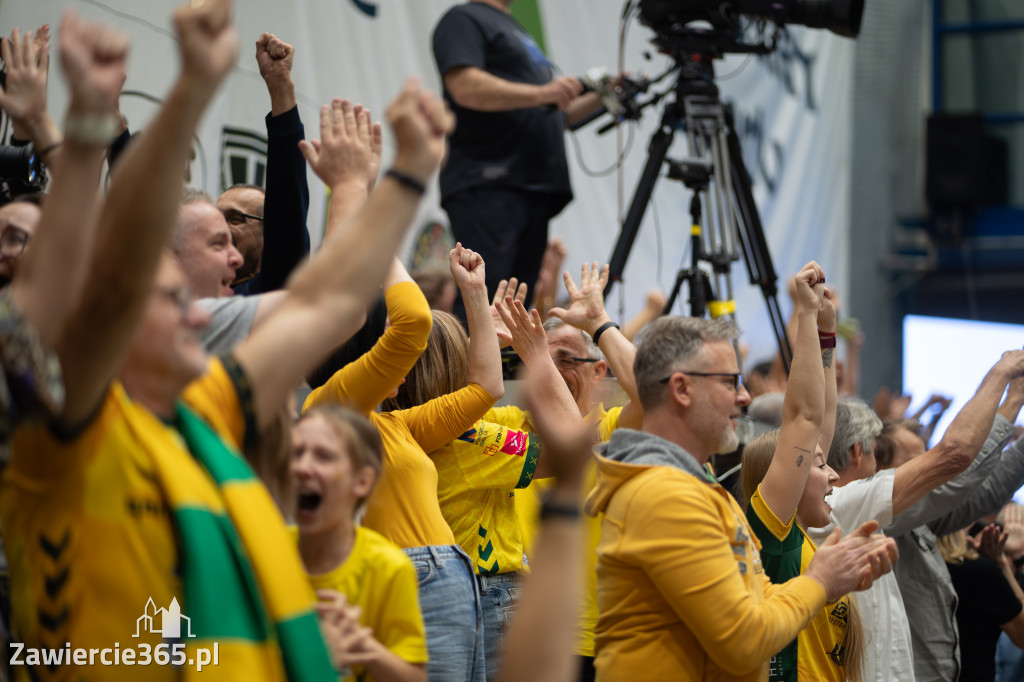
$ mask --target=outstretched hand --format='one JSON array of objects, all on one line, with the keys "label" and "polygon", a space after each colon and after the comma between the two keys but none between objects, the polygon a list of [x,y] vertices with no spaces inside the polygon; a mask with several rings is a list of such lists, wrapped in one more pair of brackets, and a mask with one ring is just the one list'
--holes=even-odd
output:
[{"label": "outstretched hand", "polygon": [[1007,532],[995,524],[989,523],[982,531],[975,536],[966,535],[967,543],[976,551],[985,556],[997,562],[1002,562],[1004,552],[1009,536]]},{"label": "outstretched hand", "polygon": [[1024,508],[1012,501],[1004,507],[1002,513],[1002,525],[1008,536],[1003,550],[1010,558],[1015,560],[1024,555]]},{"label": "outstretched hand", "polygon": [[504,348],[510,345],[510,333],[502,319],[497,307],[500,302],[504,301],[507,297],[511,297],[520,302],[524,302],[527,294],[527,283],[518,283],[517,278],[513,277],[508,280],[500,280],[494,295],[490,309],[492,318],[499,341],[500,348]]},{"label": "outstretched hand", "polygon": [[331,103],[320,108],[320,139],[304,140],[299,142],[300,150],[313,170],[332,190],[349,182],[365,187],[370,170],[372,154],[372,130],[369,111],[364,111],[361,105],[354,105],[348,100],[334,99]]},{"label": "outstretched hand", "polygon": [[108,27],[97,24],[91,24],[81,19],[72,11],[67,10],[62,20],[59,47],[61,64],[72,93],[72,109],[82,112],[97,113],[114,113],[117,109],[118,101],[125,78],[125,68],[129,43],[127,37]]},{"label": "outstretched hand", "polygon": [[550,309],[549,314],[572,326],[582,330],[592,335],[601,325],[610,320],[604,305],[603,291],[609,279],[609,265],[600,266],[596,261],[592,263],[584,263],[581,268],[581,277],[579,289],[576,285],[568,271],[563,273],[563,279],[569,296],[570,304],[568,309],[557,307]]},{"label": "outstretched hand", "polygon": [[533,363],[545,360],[550,361],[546,335],[539,313],[535,308],[528,312],[521,301],[508,296],[504,301],[498,301],[495,307],[507,332],[498,332],[499,338],[503,343],[510,344],[528,368]]},{"label": "outstretched hand", "polygon": [[[0,107],[17,123],[28,124],[46,115],[47,97],[47,76],[49,48],[49,43],[47,39],[41,43],[31,39],[29,35],[22,36],[16,27],[9,38],[4,38],[0,44],[0,51],[6,70],[6,89],[0,86]],[[48,33],[48,26],[45,25],[36,32],[37,37],[45,27]]]},{"label": "outstretched hand", "polygon": [[456,243],[455,248],[450,251],[450,269],[456,284],[464,294],[473,289],[481,289],[486,287],[485,276],[485,266],[483,258],[477,253],[469,249],[465,249],[460,243]]}]

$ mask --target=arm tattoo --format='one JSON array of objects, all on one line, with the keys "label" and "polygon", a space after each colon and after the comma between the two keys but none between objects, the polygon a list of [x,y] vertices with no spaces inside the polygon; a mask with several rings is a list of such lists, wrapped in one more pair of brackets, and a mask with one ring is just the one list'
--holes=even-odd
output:
[{"label": "arm tattoo", "polygon": [[834,349],[828,348],[823,351],[822,358],[824,368],[831,368],[833,364],[833,357]]},{"label": "arm tattoo", "polygon": [[[804,460],[804,454],[798,456],[796,463],[797,468],[801,467]],[[796,446],[793,447],[803,453],[810,454],[812,451]]]}]

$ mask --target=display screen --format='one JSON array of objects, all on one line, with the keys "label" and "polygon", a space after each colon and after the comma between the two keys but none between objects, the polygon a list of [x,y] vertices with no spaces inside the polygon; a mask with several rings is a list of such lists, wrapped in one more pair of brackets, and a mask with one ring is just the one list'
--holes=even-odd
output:
[{"label": "display screen", "polygon": [[[952,404],[937,425],[930,444],[935,445],[958,412],[974,394],[983,377],[1005,350],[1024,348],[1024,325],[973,321],[969,320],[908,315],[903,318],[903,393],[914,396],[907,415],[915,414],[934,392],[952,399]],[[1024,504],[1024,488],[1015,494],[1016,501]],[[927,414],[922,417],[922,421],[929,419]],[[1022,424],[1023,415],[1017,421]]]}]

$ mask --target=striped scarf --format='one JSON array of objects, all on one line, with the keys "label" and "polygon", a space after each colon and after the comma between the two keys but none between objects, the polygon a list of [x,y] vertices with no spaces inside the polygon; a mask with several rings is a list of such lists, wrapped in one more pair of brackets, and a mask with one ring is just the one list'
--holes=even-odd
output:
[{"label": "striped scarf", "polygon": [[301,564],[270,495],[242,457],[228,447],[208,424],[183,404],[178,403],[176,426],[199,466],[173,452],[158,449],[153,452],[157,472],[176,527],[186,610],[195,639],[182,630],[188,660],[199,660],[198,649],[218,650],[218,664],[197,672],[193,666],[184,666],[185,677],[205,680],[218,679],[321,681],[336,679],[311,606],[315,601]]}]

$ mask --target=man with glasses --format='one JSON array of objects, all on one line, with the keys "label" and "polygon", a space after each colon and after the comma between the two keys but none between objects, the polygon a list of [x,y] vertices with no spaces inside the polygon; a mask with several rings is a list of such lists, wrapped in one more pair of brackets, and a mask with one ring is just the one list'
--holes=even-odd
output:
[{"label": "man with glasses", "polygon": [[840,540],[836,534],[823,543],[802,575],[776,587],[765,576],[755,539],[741,509],[706,466],[710,455],[736,449],[735,420],[751,398],[741,383],[733,343],[738,333],[731,321],[663,316],[649,325],[635,355],[634,376],[643,411],[642,431],[617,430],[597,458],[597,481],[586,502],[587,513],[603,515],[601,543],[597,547],[599,616],[596,637],[597,680],[725,679],[750,681],[767,679],[769,659],[803,629],[818,610],[851,590],[864,588],[890,568],[896,552],[892,540],[872,534],[878,523],[867,524]]},{"label": "man with glasses", "polygon": [[304,127],[299,115],[291,73],[295,48],[269,33],[263,33],[256,42],[256,61],[270,96],[272,110],[266,115],[267,142],[266,191],[257,184],[234,184],[217,197],[216,206],[227,222],[235,245],[243,257],[232,286],[236,294],[254,294],[280,290],[293,270],[310,254],[310,240],[306,224],[309,202],[309,193],[305,163],[297,145],[304,139]]},{"label": "man with glasses", "polygon": [[22,256],[30,239],[38,224],[41,216],[41,209],[38,201],[34,197],[17,198],[0,208],[0,288],[7,287],[15,275]]},{"label": "man with glasses", "polygon": [[222,214],[228,225],[233,242],[243,258],[242,264],[237,270],[233,287],[238,294],[240,285],[250,282],[261,272],[261,260],[264,250],[264,207],[265,199],[264,190],[257,185],[245,184],[237,184],[225,190],[217,199],[216,207]]}]

